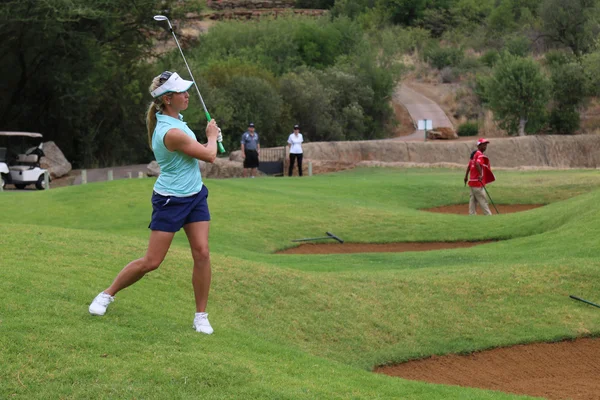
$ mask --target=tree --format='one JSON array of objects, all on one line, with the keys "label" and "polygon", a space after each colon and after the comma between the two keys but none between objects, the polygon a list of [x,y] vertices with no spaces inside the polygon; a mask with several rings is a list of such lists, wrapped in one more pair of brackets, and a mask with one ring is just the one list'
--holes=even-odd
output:
[{"label": "tree", "polygon": [[552,87],[553,107],[550,117],[550,126],[553,132],[563,134],[571,134],[579,128],[580,122],[579,107],[584,101],[588,92],[586,78],[583,67],[578,63],[575,62],[561,65],[557,65],[552,68],[552,73],[551,77]]},{"label": "tree", "polygon": [[524,136],[526,132],[534,132],[541,127],[544,119],[545,108],[549,99],[549,82],[542,72],[540,66],[531,58],[523,58],[505,54],[495,67],[491,77],[484,81],[485,91],[484,97],[487,101],[489,107],[493,112],[501,127],[509,133]]},{"label": "tree", "polygon": [[590,50],[599,31],[599,24],[596,0],[544,0],[540,7],[540,14],[543,24],[543,29],[544,35],[554,41],[570,48],[578,58]]},{"label": "tree", "polygon": [[[9,0],[0,3],[0,70],[2,76],[11,78],[0,80],[0,125],[4,129],[39,131],[45,135],[45,139],[56,141],[67,157],[76,167],[114,164],[126,161],[140,162],[148,160],[149,156],[144,137],[144,115],[146,106],[150,99],[147,90],[151,77],[157,74],[140,61],[150,55],[152,44],[150,32],[158,27],[150,16],[156,12],[156,2],[149,0],[55,0],[37,1]],[[162,2],[167,8],[174,0]]]}]

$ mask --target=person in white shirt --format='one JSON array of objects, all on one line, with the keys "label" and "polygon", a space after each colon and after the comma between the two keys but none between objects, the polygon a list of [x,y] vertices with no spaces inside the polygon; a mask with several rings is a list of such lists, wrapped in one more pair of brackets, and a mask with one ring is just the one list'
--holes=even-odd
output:
[{"label": "person in white shirt", "polygon": [[293,133],[289,134],[288,142],[287,146],[290,147],[289,154],[289,166],[288,175],[292,176],[295,159],[298,163],[298,172],[299,176],[302,176],[302,169],[303,149],[302,151],[303,136],[300,132],[300,126],[295,124]]}]

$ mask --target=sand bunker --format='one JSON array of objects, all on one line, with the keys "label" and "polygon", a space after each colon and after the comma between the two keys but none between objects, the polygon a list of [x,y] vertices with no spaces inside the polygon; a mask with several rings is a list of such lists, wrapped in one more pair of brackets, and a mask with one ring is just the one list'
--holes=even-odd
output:
[{"label": "sand bunker", "polygon": [[408,242],[379,244],[359,243],[309,243],[277,252],[279,254],[335,254],[356,253],[379,252],[395,252],[424,251],[472,247],[478,245],[493,242],[490,240],[484,241],[468,241],[446,242]]},{"label": "sand bunker", "polygon": [[[496,204],[497,209],[500,214],[505,214],[525,211],[536,208],[544,206],[544,204]],[[422,210],[423,211],[442,213],[457,214],[464,215],[468,215],[468,204],[459,205],[453,205],[436,207]],[[496,211],[490,202],[490,209],[494,215]],[[478,208],[478,214],[482,214],[481,210]]]},{"label": "sand bunker", "polygon": [[555,343],[542,343],[509,347],[480,352],[465,356],[451,355],[406,362],[395,366],[377,367],[374,372],[402,378],[440,384],[445,384],[488,389],[517,394],[544,397],[551,400],[567,399],[596,400],[600,397],[600,363],[600,339],[591,339],[587,338]]}]

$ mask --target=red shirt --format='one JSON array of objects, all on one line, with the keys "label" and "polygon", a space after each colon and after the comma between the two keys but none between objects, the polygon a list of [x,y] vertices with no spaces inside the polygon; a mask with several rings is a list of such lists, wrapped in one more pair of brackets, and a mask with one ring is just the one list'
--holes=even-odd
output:
[{"label": "red shirt", "polygon": [[[479,179],[480,175],[475,163],[478,163],[482,167],[482,158],[483,154],[481,151],[477,150],[470,161],[469,164],[470,173],[468,185],[471,187],[482,187],[483,183]],[[483,166],[482,169],[483,171]]]},{"label": "red shirt", "polygon": [[[485,185],[494,181],[495,179],[490,167],[489,158],[482,153],[479,149],[473,156],[473,157],[469,163],[470,175],[468,184],[472,187],[481,187]],[[480,176],[479,172],[476,166],[477,163],[480,166],[482,171],[481,181],[479,180]]]}]

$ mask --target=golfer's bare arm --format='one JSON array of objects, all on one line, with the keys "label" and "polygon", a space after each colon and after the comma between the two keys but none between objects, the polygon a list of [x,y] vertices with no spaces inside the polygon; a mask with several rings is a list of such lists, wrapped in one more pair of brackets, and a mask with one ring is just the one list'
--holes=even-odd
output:
[{"label": "golfer's bare arm", "polygon": [[217,148],[216,136],[212,135],[208,136],[208,142],[204,145],[193,139],[180,129],[170,129],[164,137],[164,142],[167,149],[171,151],[179,151],[189,156],[206,162],[213,163],[216,158]]}]

